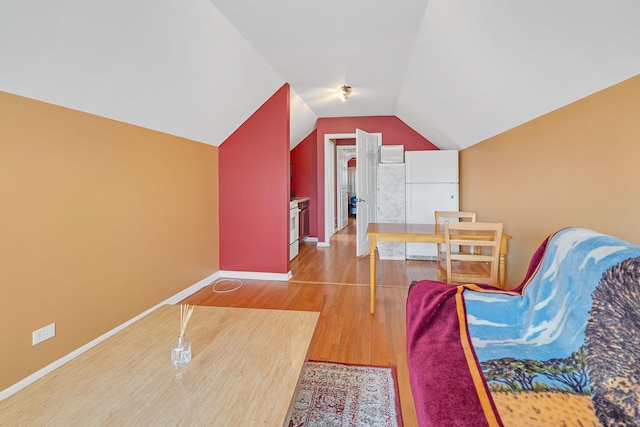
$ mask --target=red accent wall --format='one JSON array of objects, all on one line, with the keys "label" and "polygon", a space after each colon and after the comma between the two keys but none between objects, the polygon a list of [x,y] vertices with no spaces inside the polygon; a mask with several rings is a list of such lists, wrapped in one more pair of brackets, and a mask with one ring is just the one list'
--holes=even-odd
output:
[{"label": "red accent wall", "polygon": [[316,208],[317,202],[317,176],[315,172],[317,161],[316,147],[317,131],[315,130],[291,150],[292,177],[291,188],[292,196],[301,197],[310,197],[309,208],[310,236],[317,236],[317,212]]},{"label": "red accent wall", "polygon": [[355,133],[356,128],[372,133],[382,133],[382,145],[404,145],[406,151],[439,149],[425,138],[395,116],[368,116],[363,117],[320,118],[317,122],[316,154],[317,160],[315,172],[317,179],[317,199],[315,224],[310,224],[310,229],[316,228],[319,242],[324,242],[324,208],[324,134]]},{"label": "red accent wall", "polygon": [[289,195],[290,171],[289,154],[290,138],[289,85],[285,84],[234,132],[219,146],[219,195],[220,217],[220,269],[234,271],[285,273],[289,271]]}]

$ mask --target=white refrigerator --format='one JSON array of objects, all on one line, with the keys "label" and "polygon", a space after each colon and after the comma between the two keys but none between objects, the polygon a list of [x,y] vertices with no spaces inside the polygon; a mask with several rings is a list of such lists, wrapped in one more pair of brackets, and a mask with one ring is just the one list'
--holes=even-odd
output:
[{"label": "white refrigerator", "polygon": [[[406,179],[406,223],[431,224],[435,223],[435,211],[459,211],[458,174],[458,150],[428,150],[426,151],[410,151],[405,153]],[[436,244],[406,243],[406,259],[436,259],[437,251]]]}]

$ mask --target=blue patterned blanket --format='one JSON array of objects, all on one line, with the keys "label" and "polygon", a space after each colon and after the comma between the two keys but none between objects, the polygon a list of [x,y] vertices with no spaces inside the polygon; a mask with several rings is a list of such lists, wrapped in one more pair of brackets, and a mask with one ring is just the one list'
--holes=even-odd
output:
[{"label": "blue patterned blanket", "polygon": [[[625,421],[629,425],[640,425],[638,377],[634,379],[621,376],[629,354],[640,352],[638,348],[615,347],[625,343],[614,343],[616,335],[629,334],[628,345],[638,340],[640,324],[624,321],[634,315],[637,321],[639,300],[637,270],[640,247],[593,231],[577,228],[567,228],[551,236],[536,272],[517,295],[464,289],[464,298],[468,329],[472,345],[492,394],[507,393],[530,397],[538,393],[545,393],[547,397],[562,397],[563,403],[570,395],[591,397],[600,422],[609,426]],[[625,403],[606,402],[604,396],[617,394],[624,395]],[[635,398],[628,393],[621,393],[620,388],[633,388],[635,383]],[[603,367],[612,372],[612,378],[601,375]],[[611,366],[617,362],[615,351],[623,363]],[[630,293],[625,291],[630,285],[635,290]]]}]

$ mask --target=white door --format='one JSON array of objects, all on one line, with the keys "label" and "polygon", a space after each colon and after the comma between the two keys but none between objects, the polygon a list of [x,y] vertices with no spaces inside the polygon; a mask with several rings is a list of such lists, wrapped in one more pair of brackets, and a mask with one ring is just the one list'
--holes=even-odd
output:
[{"label": "white door", "polygon": [[356,255],[359,256],[369,253],[368,239],[366,233],[369,222],[375,222],[377,206],[376,200],[377,184],[378,144],[378,136],[356,129],[356,197],[357,203],[356,207],[357,211],[356,224]]}]

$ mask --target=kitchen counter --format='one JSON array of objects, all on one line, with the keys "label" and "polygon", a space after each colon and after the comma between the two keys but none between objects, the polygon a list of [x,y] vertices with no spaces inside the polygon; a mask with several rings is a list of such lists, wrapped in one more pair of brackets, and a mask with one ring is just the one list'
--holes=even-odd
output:
[{"label": "kitchen counter", "polygon": [[307,201],[311,200],[310,199],[310,197],[295,197],[291,199],[291,202],[295,202],[299,203]]}]

